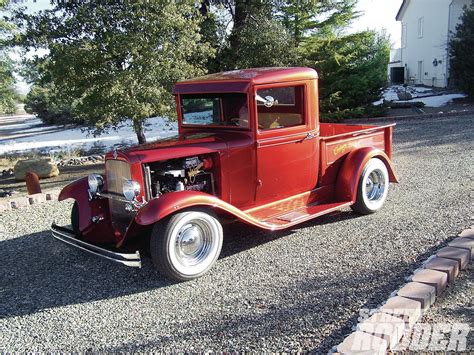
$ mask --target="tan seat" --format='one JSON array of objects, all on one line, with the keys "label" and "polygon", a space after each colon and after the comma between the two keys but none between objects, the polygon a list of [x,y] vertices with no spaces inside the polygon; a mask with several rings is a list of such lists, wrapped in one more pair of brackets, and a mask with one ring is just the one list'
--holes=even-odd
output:
[{"label": "tan seat", "polygon": [[268,129],[282,127],[293,126],[303,124],[303,119],[301,114],[295,113],[258,113],[258,123],[260,129]]}]

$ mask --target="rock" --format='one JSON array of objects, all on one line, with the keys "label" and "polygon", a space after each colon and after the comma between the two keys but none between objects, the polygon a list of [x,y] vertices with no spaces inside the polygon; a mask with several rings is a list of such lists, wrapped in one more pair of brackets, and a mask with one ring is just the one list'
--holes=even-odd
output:
[{"label": "rock", "polygon": [[397,93],[399,100],[408,100],[412,99],[412,95],[408,92],[406,92],[402,91]]},{"label": "rock", "polygon": [[0,189],[0,197],[7,197],[12,195],[12,191],[10,190],[8,190]]},{"label": "rock", "polygon": [[26,174],[28,172],[34,172],[41,178],[45,178],[57,176],[59,175],[59,171],[57,166],[52,159],[48,158],[42,159],[35,159],[21,160],[17,162],[14,168],[14,174],[16,180],[25,180]]}]

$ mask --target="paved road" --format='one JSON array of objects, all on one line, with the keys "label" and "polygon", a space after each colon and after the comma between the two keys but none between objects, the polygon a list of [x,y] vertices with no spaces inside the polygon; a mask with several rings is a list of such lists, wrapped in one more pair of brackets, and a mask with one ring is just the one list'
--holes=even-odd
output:
[{"label": "paved road", "polygon": [[237,225],[227,227],[223,256],[209,274],[200,279],[180,284],[169,283],[154,272],[148,259],[141,271],[120,267],[70,249],[51,239],[47,230],[52,219],[66,224],[70,202],[54,203],[6,213],[0,216],[0,303],[0,351],[85,351],[89,350],[118,351],[144,350],[207,351],[263,350],[274,351],[306,350],[321,352],[340,342],[356,322],[359,309],[376,307],[436,248],[471,224],[472,209],[474,116],[456,118],[403,121],[396,127],[394,160],[402,183],[392,186],[385,209],[374,215],[359,217],[348,210],[336,215],[321,218],[288,231],[275,233],[262,232]]}]

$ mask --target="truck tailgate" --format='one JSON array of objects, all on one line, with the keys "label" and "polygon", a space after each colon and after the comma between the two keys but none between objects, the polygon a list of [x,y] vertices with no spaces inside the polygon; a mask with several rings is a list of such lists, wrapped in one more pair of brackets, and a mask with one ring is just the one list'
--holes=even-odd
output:
[{"label": "truck tailgate", "polygon": [[377,148],[385,152],[390,159],[392,153],[391,149],[392,134],[394,123],[382,126],[360,125],[332,124],[321,123],[320,128],[320,164],[319,175],[320,186],[334,183],[339,169],[346,155],[355,149],[366,147],[372,147]]}]

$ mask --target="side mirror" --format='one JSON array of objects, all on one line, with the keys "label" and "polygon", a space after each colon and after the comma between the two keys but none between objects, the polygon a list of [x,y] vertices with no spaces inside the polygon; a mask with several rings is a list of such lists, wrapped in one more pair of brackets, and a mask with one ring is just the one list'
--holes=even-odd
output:
[{"label": "side mirror", "polygon": [[266,96],[265,99],[264,106],[267,107],[271,107],[273,106],[275,101],[273,97],[271,96]]}]

